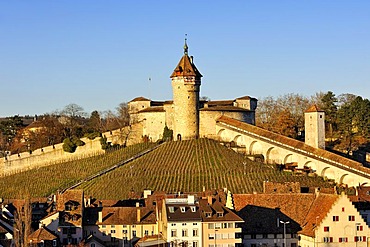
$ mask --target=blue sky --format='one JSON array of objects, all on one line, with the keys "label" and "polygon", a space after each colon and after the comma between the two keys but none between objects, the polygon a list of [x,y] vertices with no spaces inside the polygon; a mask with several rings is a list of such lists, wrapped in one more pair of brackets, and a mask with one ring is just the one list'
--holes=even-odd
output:
[{"label": "blue sky", "polygon": [[309,96],[319,92],[333,91],[337,95],[344,93],[352,93],[370,99],[370,1],[313,0],[287,1],[282,0],[266,1],[259,0],[229,1],[170,1],[76,0],[53,1],[47,0],[0,1],[0,116],[43,114],[58,110],[71,103],[81,105],[86,112],[113,110],[122,102],[127,102],[140,95],[155,100],[172,100],[171,81],[169,77],[183,54],[184,35],[188,34],[189,54],[194,56],[194,62],[203,75],[201,94],[214,100],[235,98],[246,95],[258,98],[295,93]]}]

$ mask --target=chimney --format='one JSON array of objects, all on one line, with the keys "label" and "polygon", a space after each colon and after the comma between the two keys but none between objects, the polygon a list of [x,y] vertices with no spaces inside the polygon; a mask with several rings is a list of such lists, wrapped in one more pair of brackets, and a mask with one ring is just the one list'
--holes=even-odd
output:
[{"label": "chimney", "polygon": [[137,222],[140,222],[141,220],[140,207],[139,202],[136,203],[137,213]]},{"label": "chimney", "polygon": [[195,202],[195,196],[193,195],[188,195],[188,203],[189,205],[193,205]]},{"label": "chimney", "polygon": [[102,213],[102,211],[98,211],[98,222],[101,223],[102,223],[103,218]]},{"label": "chimney", "polygon": [[212,196],[208,196],[207,199],[209,205],[212,205],[213,200]]},{"label": "chimney", "polygon": [[150,196],[152,192],[150,191],[152,190],[144,190],[144,199],[148,198],[148,196]]}]

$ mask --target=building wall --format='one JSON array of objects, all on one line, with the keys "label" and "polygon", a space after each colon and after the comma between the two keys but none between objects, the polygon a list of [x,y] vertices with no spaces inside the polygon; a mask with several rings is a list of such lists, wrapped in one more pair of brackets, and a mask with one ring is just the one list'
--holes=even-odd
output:
[{"label": "building wall", "polygon": [[325,149],[325,116],[324,112],[306,112],[305,115],[305,142],[306,144],[316,148],[320,148]]},{"label": "building wall", "polygon": [[264,158],[265,162],[270,163],[284,164],[294,162],[298,163],[298,168],[302,168],[305,166],[310,167],[313,171],[320,176],[332,179],[339,183],[343,183],[349,186],[356,186],[359,184],[370,183],[370,179],[366,177],[369,175],[362,171],[351,172],[348,167],[338,162],[326,159],[326,158],[305,152],[292,146],[276,142],[276,140],[258,136],[252,133],[244,132],[244,131],[222,123],[218,123],[216,126],[217,140],[228,142],[233,141],[240,146],[244,146],[246,154],[261,154]]},{"label": "building wall", "polygon": [[200,80],[195,79],[195,77],[184,77],[181,76],[177,77],[173,77],[172,80],[173,95],[174,109],[174,137],[176,141],[178,136],[179,134],[182,140],[194,139],[199,137],[199,102]]},{"label": "building wall", "polygon": [[[203,246],[208,247],[215,246],[215,245],[219,246],[223,246],[229,244],[231,244],[228,246],[235,246],[236,243],[242,243],[242,239],[238,238],[236,238],[236,233],[240,233],[242,232],[241,228],[236,228],[235,222],[203,222],[202,226],[203,232]],[[232,224],[232,227],[225,228],[223,227],[222,226],[224,223],[228,224],[228,223]],[[221,226],[222,227],[217,227],[220,226],[215,224],[221,224]]]},{"label": "building wall", "polygon": [[283,234],[267,234],[265,235],[261,234],[258,234],[254,235],[245,235],[243,241],[243,246],[248,247],[254,246],[259,247],[259,246],[278,247],[283,247],[284,243],[284,241],[286,241],[286,245],[287,247],[296,246],[298,247],[298,238],[293,236],[292,238],[292,234],[286,234],[286,235],[285,239]]},{"label": "building wall", "polygon": [[143,135],[148,137],[150,141],[154,142],[160,139],[162,139],[163,135],[163,131],[166,124],[166,113],[164,112],[145,112],[140,114],[142,119],[146,119],[144,120],[143,121]]},{"label": "building wall", "polygon": [[[348,246],[367,247],[367,237],[369,233],[369,230],[367,225],[357,210],[352,204],[348,197],[343,194],[334,204],[332,208],[323,220],[323,221],[318,223],[318,226],[315,232],[315,242],[317,247],[332,246]],[[325,236],[327,238],[332,237],[334,241],[329,243],[324,241]],[[355,236],[360,236],[362,241],[355,242]],[[340,242],[338,238],[347,238],[347,242]],[[334,221],[334,216],[339,218],[337,221]],[[329,228],[326,232],[325,227]]]},{"label": "building wall", "polygon": [[[101,149],[100,137],[93,140],[86,138],[80,138],[86,144],[83,146],[79,146],[74,153],[68,153],[63,150],[63,143],[45,147],[33,151],[32,154],[25,152],[8,156],[5,160],[5,158],[0,159],[0,177],[6,175],[12,174],[35,168],[64,162],[77,159],[85,158],[104,153],[105,151]],[[107,137],[107,141],[116,144],[123,144],[127,137],[127,141],[129,145],[141,142],[142,132],[143,129],[141,123],[140,123],[120,129],[103,133],[103,136]]]},{"label": "building wall", "polygon": [[[193,242],[197,242],[198,246],[198,247],[203,246],[204,246],[202,242],[202,223],[199,221],[184,221],[180,222],[167,222],[167,242],[169,243],[173,242],[174,243],[181,243],[186,242],[188,247],[192,247],[194,246]],[[175,230],[177,233],[176,237],[172,237],[171,234],[172,230]],[[196,229],[198,234],[195,237],[193,234],[193,230]],[[187,236],[182,236],[183,229],[187,232]]]}]

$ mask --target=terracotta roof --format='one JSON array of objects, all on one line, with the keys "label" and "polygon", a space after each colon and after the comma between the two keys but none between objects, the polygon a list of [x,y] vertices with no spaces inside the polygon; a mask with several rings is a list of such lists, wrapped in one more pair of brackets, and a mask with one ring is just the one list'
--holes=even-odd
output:
[{"label": "terracotta roof", "polygon": [[312,105],[312,106],[308,108],[305,112],[324,112],[324,111],[320,109],[317,105]]},{"label": "terracotta roof", "polygon": [[[103,225],[122,225],[145,224],[155,224],[156,218],[154,208],[144,207],[105,207],[101,208],[85,208],[85,218],[84,220],[85,224],[92,225],[96,224]],[[101,209],[102,213],[102,222],[98,222],[98,213]],[[137,221],[137,217],[138,209],[140,209],[140,214],[141,218],[140,222]]]},{"label": "terracotta roof", "polygon": [[29,235],[28,238],[28,239],[33,241],[34,242],[39,242],[42,240],[54,240],[58,238],[55,234],[48,229],[44,227],[42,227],[37,230]]},{"label": "terracotta roof", "polygon": [[[83,225],[82,224],[83,202],[84,204],[83,196],[84,194],[82,189],[71,189],[73,190],[68,190],[61,194],[57,194],[57,210],[60,211],[60,217],[59,221],[60,225],[67,225],[71,224],[79,226]],[[66,205],[71,205],[71,206],[67,211],[66,209]]]},{"label": "terracotta roof", "polygon": [[[199,202],[202,220],[204,222],[209,222],[226,221],[243,222],[243,219],[229,209],[227,208],[218,201],[213,201],[212,205],[208,204],[208,199],[200,199]],[[211,213],[210,217],[206,217],[206,212]],[[216,213],[222,213],[222,216],[221,216]]]},{"label": "terracotta roof", "polygon": [[147,112],[165,112],[164,108],[162,107],[164,106],[154,106],[156,107],[151,107],[143,109],[144,110],[139,111],[140,113]]},{"label": "terracotta roof", "polygon": [[[167,219],[169,222],[178,221],[201,221],[201,217],[200,212],[199,205],[179,204],[166,204],[166,209]],[[193,212],[190,207],[195,207],[195,211]],[[169,207],[173,207],[173,212],[170,211]],[[185,209],[185,211],[181,211],[181,207]]]},{"label": "terracotta roof", "polygon": [[303,142],[269,131],[250,124],[239,121],[225,116],[221,116],[217,121],[217,122],[226,124],[230,125],[238,130],[244,130],[241,132],[248,134],[248,132],[254,137],[268,142],[272,139],[275,146],[280,144],[285,146],[285,148],[291,148],[295,150],[295,152],[304,152],[304,155],[308,156],[312,156],[315,158],[321,159],[325,162],[328,162],[342,169],[350,171],[361,172],[361,175],[365,176],[370,178],[370,169],[364,166],[360,163],[341,156],[323,149],[315,148],[311,146],[307,145]]},{"label": "terracotta roof", "polygon": [[306,217],[305,221],[302,225],[302,230],[298,233],[308,236],[314,237],[314,231],[316,227],[316,224],[320,226],[320,223],[328,213],[339,196],[337,195],[323,194],[319,194],[319,196],[315,198],[315,199]]},{"label": "terracotta roof", "polygon": [[314,194],[289,193],[289,194],[233,194],[234,202],[234,206],[237,213],[245,222],[243,225],[243,232],[255,234],[260,233],[260,234],[267,233],[283,233],[283,228],[277,224],[278,220],[286,221],[290,221],[289,232],[295,232],[295,233],[301,229],[300,225],[305,221],[305,218],[315,197]]},{"label": "terracotta roof", "polygon": [[191,61],[188,55],[185,54],[181,59],[173,72],[170,77],[185,76],[189,76],[202,77],[202,76],[196,67]]},{"label": "terracotta roof", "polygon": [[244,108],[243,108],[231,106],[208,106],[210,107],[205,107],[200,109],[200,111],[231,111],[244,112],[248,112],[252,111]]},{"label": "terracotta roof", "polygon": [[223,105],[232,106],[234,102],[234,100],[216,100],[218,101],[214,100],[216,101],[208,101],[207,103],[209,107],[214,106],[219,106]]},{"label": "terracotta roof", "polygon": [[142,97],[137,97],[132,100],[129,102],[142,101],[151,101],[149,99]]}]

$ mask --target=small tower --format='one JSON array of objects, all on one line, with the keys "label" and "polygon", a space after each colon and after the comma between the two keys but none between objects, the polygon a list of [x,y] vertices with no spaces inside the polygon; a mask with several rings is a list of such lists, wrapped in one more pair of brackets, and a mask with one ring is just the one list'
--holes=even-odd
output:
[{"label": "small tower", "polygon": [[195,139],[199,137],[199,97],[201,81],[202,76],[196,67],[193,62],[193,57],[188,57],[188,47],[185,38],[184,54],[171,76],[172,81],[174,113],[174,128],[173,132],[175,140],[184,140]]},{"label": "small tower", "polygon": [[319,108],[315,105],[312,105],[305,113],[305,144],[309,145],[313,147],[318,148],[325,149],[325,115],[324,111]]}]

